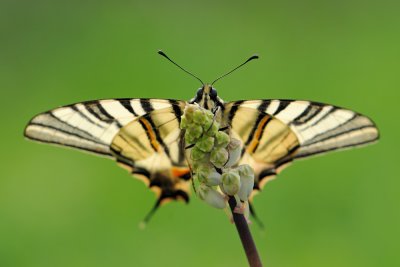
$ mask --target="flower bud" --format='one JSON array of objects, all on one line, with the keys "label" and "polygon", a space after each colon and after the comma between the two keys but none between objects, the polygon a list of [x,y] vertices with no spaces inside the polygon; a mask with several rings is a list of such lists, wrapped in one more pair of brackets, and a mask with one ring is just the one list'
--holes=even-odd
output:
[{"label": "flower bud", "polygon": [[211,111],[207,110],[204,110],[205,114],[205,119],[203,123],[202,122],[202,126],[205,128],[203,129],[209,129],[209,128],[213,122],[214,120],[214,115]]},{"label": "flower bud", "polygon": [[193,116],[193,121],[198,124],[201,125],[207,120],[207,117],[204,111],[200,109],[198,109],[194,111]]},{"label": "flower bud", "polygon": [[229,156],[228,151],[224,148],[216,148],[212,150],[210,156],[210,161],[218,168],[222,168],[227,161]]},{"label": "flower bud", "polygon": [[222,180],[221,174],[216,171],[215,168],[214,169],[209,175],[206,180],[205,184],[209,186],[216,186],[221,184]]},{"label": "flower bud", "polygon": [[205,111],[206,113],[206,115],[208,119],[213,120],[214,119],[214,115],[211,111],[207,110]]},{"label": "flower bud", "polygon": [[214,189],[204,184],[200,184],[197,191],[198,196],[207,203],[212,206],[216,208],[222,209],[226,207],[226,201],[223,195]]},{"label": "flower bud", "polygon": [[211,124],[213,123],[214,117],[213,118],[214,114],[211,111],[207,110],[206,109],[204,119],[201,124],[201,127],[202,125],[204,129],[206,129],[210,128]]},{"label": "flower bud", "polygon": [[[193,121],[198,124],[204,127],[205,126],[210,126],[213,120],[213,114],[211,111],[204,109],[197,109],[193,114]],[[208,129],[207,127],[206,129]]]},{"label": "flower bud", "polygon": [[189,144],[191,144],[195,143],[196,139],[195,136],[188,131],[186,131],[185,134],[184,138],[186,143]]},{"label": "flower bud", "polygon": [[251,194],[253,190],[254,186],[254,174],[253,170],[249,165],[245,164],[243,165],[242,165],[237,168],[238,172],[239,172],[241,185],[239,190],[238,195],[242,202],[243,201],[247,201]]},{"label": "flower bud", "polygon": [[189,133],[195,139],[199,138],[202,134],[203,133],[203,129],[200,125],[192,123],[188,125],[186,132],[190,132]]},{"label": "flower bud", "polygon": [[191,158],[193,161],[197,161],[202,160],[205,156],[206,153],[205,153],[196,147],[193,147],[192,151],[191,149]]},{"label": "flower bud", "polygon": [[233,170],[230,170],[222,174],[222,179],[221,190],[228,195],[232,196],[238,193],[241,185],[240,184],[240,177],[237,171]]},{"label": "flower bud", "polygon": [[188,125],[187,119],[184,114],[183,116],[182,114],[180,121],[180,128],[182,129],[186,129]]},{"label": "flower bud", "polygon": [[200,164],[195,164],[197,165],[195,169],[195,175],[199,182],[204,183],[209,173],[213,170],[210,169],[214,167],[209,164],[205,163],[198,163]]},{"label": "flower bud", "polygon": [[220,147],[225,147],[229,144],[230,140],[230,139],[229,135],[222,131],[218,131],[215,136],[216,140],[216,145]]},{"label": "flower bud", "polygon": [[205,134],[209,136],[215,136],[219,129],[219,125],[220,126],[218,122],[217,121],[213,121],[210,127],[204,129],[206,130]]},{"label": "flower bud", "polygon": [[240,176],[254,176],[254,171],[250,165],[246,164],[243,164],[237,167],[237,171],[238,171]]},{"label": "flower bud", "polygon": [[197,167],[196,172],[196,176],[202,184],[203,183],[204,183],[209,186],[216,186],[220,184],[221,182],[221,174],[219,174],[213,166],[209,164],[202,164]]},{"label": "flower bud", "polygon": [[241,156],[241,141],[237,139],[233,138],[231,138],[231,140],[229,144],[228,144],[229,160],[226,162],[225,167],[231,167],[237,164]]},{"label": "flower bud", "polygon": [[193,135],[190,131],[186,131],[185,134],[185,143],[188,144],[193,144],[195,143],[197,139],[196,136]]},{"label": "flower bud", "polygon": [[193,119],[193,114],[198,108],[199,107],[193,104],[189,104],[188,106],[187,104],[184,110],[184,115],[188,123],[191,123]]},{"label": "flower bud", "polygon": [[208,118],[207,119],[202,125],[204,132],[207,132],[208,128],[209,130],[211,126],[212,126],[213,122],[213,120]]},{"label": "flower bud", "polygon": [[212,137],[205,136],[203,137],[197,141],[195,146],[199,148],[201,151],[205,152],[209,152],[213,149],[214,145],[214,138]]},{"label": "flower bud", "polygon": [[[190,168],[194,171],[194,179],[198,179],[200,183],[197,193],[200,198],[210,205],[217,208],[225,208],[227,205],[226,195],[234,196],[238,204],[243,201],[242,212],[245,211],[247,219],[249,211],[248,199],[253,190],[254,182],[254,172],[249,165],[243,165],[231,170],[231,167],[237,165],[241,155],[242,149],[242,145],[241,141],[230,137],[229,132],[219,131],[221,126],[219,122],[221,118],[221,113],[216,112],[215,114],[208,110],[203,108],[196,104],[188,104],[185,108],[183,116],[181,115],[180,128],[185,130],[185,140],[186,144],[190,144],[191,149],[185,149],[185,157],[189,159]],[[218,185],[222,192],[217,189]],[[223,174],[219,174],[222,170]]]}]

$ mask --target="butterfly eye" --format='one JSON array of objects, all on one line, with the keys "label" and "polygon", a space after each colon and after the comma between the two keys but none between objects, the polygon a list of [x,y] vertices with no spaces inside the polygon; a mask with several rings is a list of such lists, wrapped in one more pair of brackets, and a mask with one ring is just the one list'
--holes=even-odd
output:
[{"label": "butterfly eye", "polygon": [[201,89],[198,89],[197,94],[197,98],[201,98],[203,93],[203,88],[199,88]]},{"label": "butterfly eye", "polygon": [[210,96],[211,98],[215,98],[217,96],[217,92],[216,89],[212,88],[210,92]]}]

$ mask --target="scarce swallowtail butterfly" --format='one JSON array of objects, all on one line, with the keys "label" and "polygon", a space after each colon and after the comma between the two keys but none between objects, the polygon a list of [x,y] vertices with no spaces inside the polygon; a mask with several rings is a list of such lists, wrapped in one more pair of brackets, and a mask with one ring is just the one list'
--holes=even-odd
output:
[{"label": "scarce swallowtail butterfly", "polygon": [[255,181],[253,193],[259,191],[284,168],[294,160],[338,150],[365,145],[378,140],[379,136],[378,130],[371,119],[353,111],[332,105],[302,100],[245,100],[225,102],[218,96],[213,84],[218,80],[235,70],[249,61],[259,57],[253,56],[231,71],[217,79],[211,84],[205,84],[201,80],[178,65],[160,50],[160,54],[202,83],[194,98],[188,101],[168,99],[138,99],[132,98],[97,100],[78,103],[61,107],[39,114],[32,118],[26,127],[24,134],[27,138],[37,141],[69,147],[89,152],[116,160],[121,166],[126,168],[133,176],[142,180],[157,194],[157,200],[154,207],[146,218],[147,221],[160,205],[170,200],[178,200],[189,201],[191,182],[191,173],[185,157],[185,146],[180,121],[186,105],[195,103],[204,108],[214,112],[218,109],[222,111],[221,130],[242,139],[243,145],[239,164],[249,164],[255,170]]}]

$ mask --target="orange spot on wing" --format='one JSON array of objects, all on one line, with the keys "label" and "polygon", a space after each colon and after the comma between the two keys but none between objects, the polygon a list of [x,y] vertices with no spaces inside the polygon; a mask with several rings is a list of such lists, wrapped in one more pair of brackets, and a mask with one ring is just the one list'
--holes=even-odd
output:
[{"label": "orange spot on wing", "polygon": [[188,168],[182,168],[176,167],[172,167],[172,175],[175,177],[181,177],[189,173],[190,171],[190,169]]}]

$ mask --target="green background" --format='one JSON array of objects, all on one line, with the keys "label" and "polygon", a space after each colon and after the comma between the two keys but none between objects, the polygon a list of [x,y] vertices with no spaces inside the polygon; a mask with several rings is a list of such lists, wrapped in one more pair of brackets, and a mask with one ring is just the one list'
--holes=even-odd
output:
[{"label": "green background", "polygon": [[109,160],[70,150],[29,142],[22,137],[23,127],[33,115],[58,106],[86,100],[121,97],[146,97],[188,99],[194,96],[199,83],[156,54],[157,49],[162,49],[178,62],[209,82],[256,52],[262,57],[216,84],[220,97],[226,100],[269,98],[305,99],[330,103],[352,109],[372,117],[381,130],[381,139],[378,144],[365,148],[330,154],[294,164],[286,170],[255,199],[255,206],[266,227],[265,233],[253,224],[252,231],[265,266],[287,267],[306,266],[400,266],[398,254],[400,234],[398,154],[399,120],[397,114],[399,92],[400,30],[399,5],[397,1],[288,1],[119,1],[1,1],[0,8],[1,167],[0,190],[0,266],[246,266],[246,260],[234,227],[223,212],[209,207],[193,196],[190,204],[172,203],[161,208],[145,231],[138,230],[138,224],[154,203],[155,197],[140,181],[131,179],[128,173]]}]

